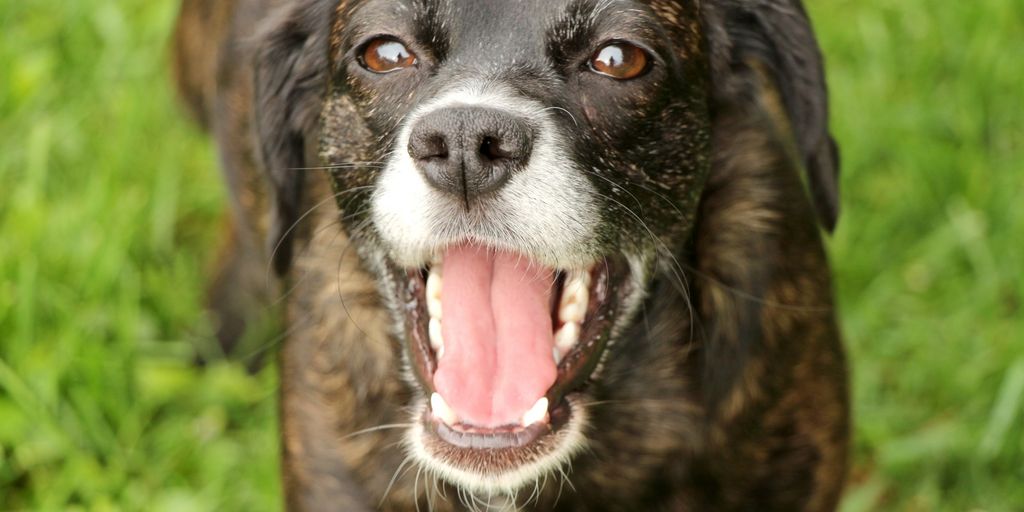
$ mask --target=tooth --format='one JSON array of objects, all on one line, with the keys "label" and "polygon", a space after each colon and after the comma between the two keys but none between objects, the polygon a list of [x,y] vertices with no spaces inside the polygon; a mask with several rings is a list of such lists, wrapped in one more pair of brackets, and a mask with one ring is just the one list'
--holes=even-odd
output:
[{"label": "tooth", "polygon": [[431,408],[434,415],[436,417],[448,425],[454,425],[458,423],[459,419],[455,412],[451,408],[444,400],[439,393],[434,392],[430,397]]},{"label": "tooth", "polygon": [[547,414],[548,404],[548,400],[546,397],[542,397],[524,414],[521,420],[521,426],[526,427],[544,420]]},{"label": "tooth", "polygon": [[442,357],[444,352],[444,345],[441,322],[438,318],[431,318],[428,327],[430,343],[438,358]]},{"label": "tooth", "polygon": [[582,297],[584,301],[589,297],[590,275],[586,272],[579,272],[573,271],[566,281],[564,293],[573,295],[578,297]]},{"label": "tooth", "polygon": [[555,334],[555,348],[560,351],[563,356],[570,351],[578,341],[580,333],[580,324],[573,322],[566,322]]},{"label": "tooth", "polygon": [[559,309],[559,320],[566,323],[577,322],[582,322],[585,315],[584,305],[577,302],[567,302],[563,298],[563,302]]},{"label": "tooth", "polygon": [[442,282],[442,278],[438,269],[432,269],[427,279],[426,290],[426,296],[429,314],[433,318],[442,318],[441,300]]},{"label": "tooth", "polygon": [[431,318],[438,319],[442,318],[442,307],[440,298],[428,296],[427,301],[429,315]]},{"label": "tooth", "polygon": [[563,355],[562,357],[562,352],[557,346],[553,346],[552,353],[554,361],[556,365],[556,367],[561,362]]},{"label": "tooth", "polygon": [[563,290],[559,308],[559,319],[564,322],[575,322],[580,323],[584,320],[589,299],[589,274],[573,272],[566,281]]}]

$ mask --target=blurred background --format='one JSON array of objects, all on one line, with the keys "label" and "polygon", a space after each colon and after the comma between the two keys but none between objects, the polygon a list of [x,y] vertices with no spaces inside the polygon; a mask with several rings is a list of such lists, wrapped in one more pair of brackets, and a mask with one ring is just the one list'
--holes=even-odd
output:
[{"label": "blurred background", "polygon": [[[192,363],[197,347],[211,347],[211,329],[201,310],[204,276],[217,234],[224,193],[211,143],[187,120],[169,88],[167,37],[177,8],[174,0],[31,0],[0,3],[0,483],[0,510],[279,510],[274,367],[249,375],[241,362],[215,357],[202,369]],[[838,231],[830,241],[844,332],[853,370],[855,458],[842,511],[1024,510],[1024,61],[1024,1],[806,0],[827,58],[834,132],[842,148],[843,210]]]}]

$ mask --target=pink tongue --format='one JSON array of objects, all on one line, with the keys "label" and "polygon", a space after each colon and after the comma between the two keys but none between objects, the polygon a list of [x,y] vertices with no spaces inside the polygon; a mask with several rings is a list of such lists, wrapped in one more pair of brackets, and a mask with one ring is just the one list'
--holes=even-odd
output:
[{"label": "pink tongue", "polygon": [[515,254],[498,253],[480,246],[464,245],[448,249],[443,260],[442,313],[442,332],[445,348],[434,376],[435,389],[465,424],[489,428],[519,423],[521,418],[554,383],[557,371],[552,355],[553,341],[550,301],[554,272]]}]

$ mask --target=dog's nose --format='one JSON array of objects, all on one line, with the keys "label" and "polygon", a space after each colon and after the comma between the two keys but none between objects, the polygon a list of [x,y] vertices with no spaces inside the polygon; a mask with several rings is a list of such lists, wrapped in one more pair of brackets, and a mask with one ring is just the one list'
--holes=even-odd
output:
[{"label": "dog's nose", "polygon": [[459,106],[435,110],[417,121],[410,135],[408,150],[418,169],[429,183],[437,190],[458,196],[466,202],[497,190],[507,182],[514,173],[528,165],[533,143],[533,128],[527,120],[504,111],[483,107]]}]

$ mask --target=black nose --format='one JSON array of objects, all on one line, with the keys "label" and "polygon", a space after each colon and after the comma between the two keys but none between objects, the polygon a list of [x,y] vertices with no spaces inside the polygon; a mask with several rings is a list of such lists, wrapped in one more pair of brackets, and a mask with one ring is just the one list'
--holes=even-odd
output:
[{"label": "black nose", "polygon": [[435,110],[417,121],[410,136],[408,150],[417,167],[431,185],[440,191],[458,196],[466,202],[497,190],[507,182],[513,173],[527,166],[532,148],[533,131],[529,122],[512,114],[500,110],[473,106],[460,106]]}]

